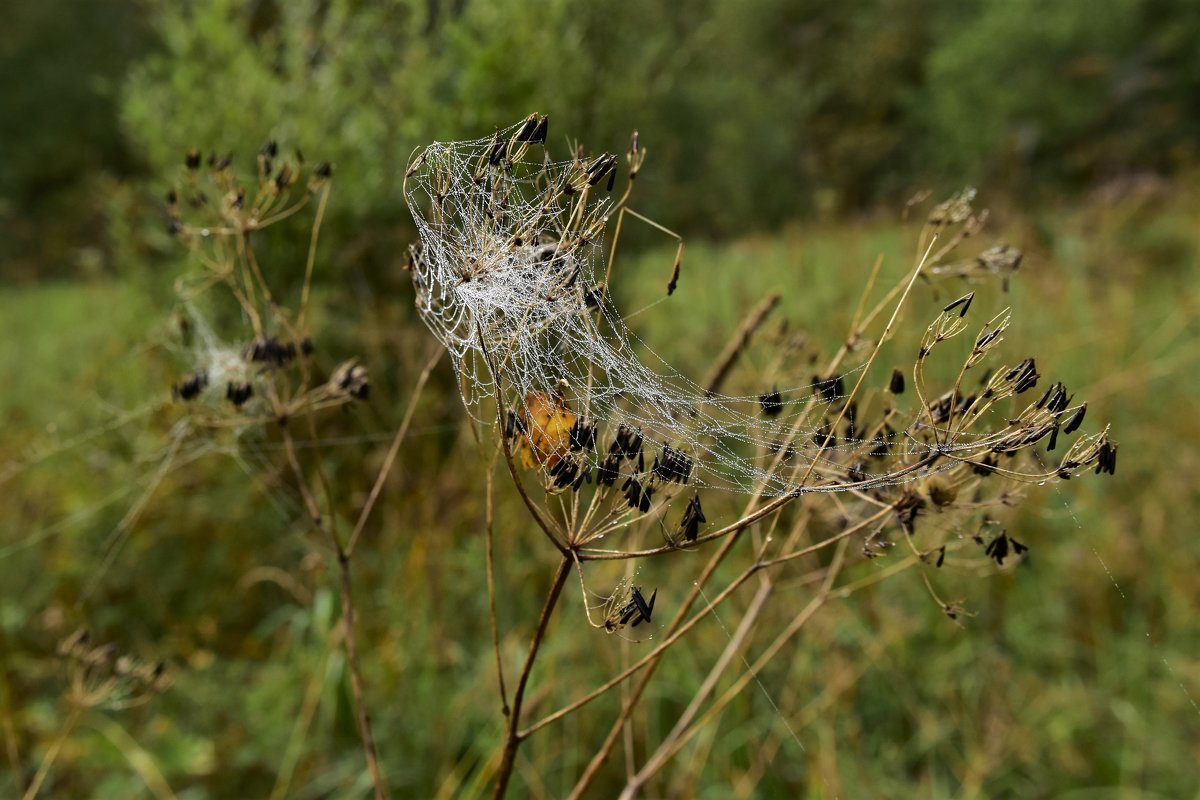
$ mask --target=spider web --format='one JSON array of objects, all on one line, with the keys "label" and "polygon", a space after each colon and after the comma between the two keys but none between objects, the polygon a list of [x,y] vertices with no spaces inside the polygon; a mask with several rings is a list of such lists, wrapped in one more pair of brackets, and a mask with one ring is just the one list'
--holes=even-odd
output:
[{"label": "spider web", "polygon": [[[530,398],[560,388],[580,417],[616,433],[622,426],[642,433],[648,446],[677,449],[696,461],[690,477],[696,485],[776,496],[797,490],[795,475],[813,462],[834,468],[841,452],[861,447],[863,441],[844,436],[820,445],[821,423],[846,402],[842,380],[834,386],[807,385],[781,390],[773,415],[767,417],[758,396],[725,395],[708,391],[670,366],[629,329],[606,293],[603,235],[610,214],[620,207],[610,191],[617,161],[611,156],[552,161],[547,153],[539,164],[525,157],[533,148],[522,138],[526,122],[477,140],[432,143],[411,160],[404,191],[420,235],[411,263],[420,316],[451,355],[466,406],[479,420],[491,416],[481,404],[499,395],[505,403],[529,411]],[[867,485],[893,483],[895,476],[867,475]],[[763,458],[785,445],[789,459]],[[912,442],[913,452],[928,453],[927,446]],[[585,455],[592,467],[601,456]]]}]

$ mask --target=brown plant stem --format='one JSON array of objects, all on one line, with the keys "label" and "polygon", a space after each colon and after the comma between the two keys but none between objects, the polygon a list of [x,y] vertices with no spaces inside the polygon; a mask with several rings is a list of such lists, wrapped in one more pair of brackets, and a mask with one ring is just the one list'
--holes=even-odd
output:
[{"label": "brown plant stem", "polygon": [[357,722],[365,756],[375,790],[376,800],[385,800],[388,796],[386,785],[378,760],[375,742],[373,738],[366,701],[354,630],[355,613],[352,596],[349,556],[339,552],[340,589],[343,614],[343,624],[346,629],[345,644],[351,675],[352,690],[357,712]]},{"label": "brown plant stem", "polygon": [[[737,628],[720,657],[666,739],[656,750],[641,771],[627,778],[627,787],[639,787],[674,753],[669,747],[685,733],[704,701],[715,688],[717,680],[732,661],[733,657],[743,646],[774,588],[773,576],[767,570],[759,570],[760,585]],[[791,550],[800,536],[806,532],[810,516],[806,514],[800,518],[787,538],[784,550]],[[758,546],[756,561],[761,563],[767,547],[767,541]],[[842,539],[838,546],[840,551],[844,549],[847,539]],[[827,585],[829,581],[828,574],[823,582]]]},{"label": "brown plant stem", "polygon": [[301,293],[300,306],[296,327],[303,331],[307,311],[317,248],[317,244],[322,221],[323,221],[330,193],[330,184],[327,183],[322,189],[310,237],[310,241]]},{"label": "brown plant stem", "polygon": [[764,296],[742,323],[736,333],[732,336],[709,374],[702,383],[709,394],[715,394],[720,391],[729,373],[750,342],[756,332],[778,304],[781,298],[780,291],[771,291]]},{"label": "brown plant stem", "polygon": [[495,484],[494,473],[495,457],[488,466],[486,482],[485,559],[489,609],[489,619],[493,649],[496,663],[499,692],[502,704],[502,711],[507,719],[510,713],[504,676],[503,662],[500,645],[498,619],[496,604],[494,565],[494,504]]},{"label": "brown plant stem", "polygon": [[14,651],[5,632],[0,629],[0,703],[2,707],[0,725],[3,729],[6,754],[18,794],[24,795],[24,784],[25,768],[21,758],[16,725],[14,721],[13,694],[13,682],[10,655]]},{"label": "brown plant stem", "polygon": [[554,577],[534,633],[531,639],[529,649],[514,691],[512,706],[508,719],[505,742],[500,764],[496,775],[492,800],[498,800],[505,795],[514,767],[518,747],[525,737],[520,731],[520,718],[524,696],[530,675],[551,616],[570,572],[572,561],[565,556],[560,562]]},{"label": "brown plant stem", "polygon": [[377,476],[376,480],[359,516],[345,549],[348,556],[353,554],[357,542],[379,496],[401,446],[407,435],[420,397],[427,382],[435,366],[441,359],[445,352],[444,348],[438,347],[435,352],[427,361],[417,380],[401,423],[394,437]]},{"label": "brown plant stem", "polygon": [[[661,657],[661,652],[706,614],[702,611],[680,628],[680,623],[695,602],[702,588],[739,538],[745,527],[739,527],[723,542],[722,546],[712,557],[669,626],[670,635],[666,641],[643,661],[652,659],[630,694],[629,702],[623,705],[617,719],[601,747],[589,763],[571,793],[571,798],[579,798],[594,779],[611,752],[621,727],[629,717],[653,675]],[[833,427],[840,424],[850,403],[857,397],[866,376],[889,335],[903,305],[921,272],[929,252],[938,237],[934,236],[914,268],[902,291],[882,334],[878,339]],[[821,445],[798,484],[795,491],[767,503],[762,509],[751,510],[758,497],[753,499],[745,517],[744,525],[779,508],[802,493],[828,440]],[[757,561],[719,595],[717,601],[709,605],[715,606],[763,565]]]},{"label": "brown plant stem", "polygon": [[38,770],[24,795],[22,800],[34,800],[43,784],[63,745],[82,715],[83,708],[77,705],[64,722],[42,760]]},{"label": "brown plant stem", "polygon": [[385,781],[378,761],[376,745],[371,730],[354,630],[355,613],[351,588],[350,557],[334,530],[324,521],[295,452],[295,443],[288,429],[283,427],[283,439],[289,464],[294,472],[303,501],[313,523],[325,535],[329,545],[335,552],[339,570],[339,588],[345,649],[351,676],[351,685],[356,711],[356,719],[364,755],[374,787],[375,800],[386,800],[388,794]]},{"label": "brown plant stem", "polygon": [[760,585],[741,621],[724,650],[664,741],[641,769],[628,777],[621,798],[632,798],[673,752],[672,745],[685,733],[706,699],[715,687],[718,680],[747,639],[760,612],[773,589],[773,584],[765,583]]},{"label": "brown plant stem", "polygon": [[677,641],[725,599],[757,570],[757,565],[752,565],[719,594],[706,611],[702,611],[683,624],[683,620],[708,580],[748,527],[749,522],[727,538],[711,558],[668,627],[672,634],[652,652],[618,676],[622,680],[638,669],[645,667],[636,685],[631,691],[606,739],[587,766],[569,796],[573,800],[580,797],[596,776],[610,754],[625,721],[629,718],[654,674],[665,649]]},{"label": "brown plant stem", "polygon": [[675,631],[654,650],[591,692],[543,718],[523,731],[521,735],[525,737],[581,708],[621,683],[655,660],[665,649],[673,644],[701,619],[727,597],[729,593],[747,579],[757,570],[764,569],[813,553],[855,533],[893,512],[889,507],[855,525],[817,543],[781,557],[752,564],[736,581],[709,604],[709,609],[693,618],[680,630]]},{"label": "brown plant stem", "polygon": [[715,688],[717,680],[748,635],[772,585],[764,584],[760,589],[725,652],[676,724],[653,755],[633,779],[629,780],[621,796],[622,800],[632,800],[647,781],[665,765],[702,726],[706,721],[726,707],[760,672],[790,638],[796,634],[828,599],[834,583],[844,563],[847,539],[842,539],[839,543],[833,561],[827,569],[822,584],[817,593],[801,612],[722,697],[717,700],[697,725],[693,725],[702,704]]},{"label": "brown plant stem", "polygon": [[790,561],[845,539],[875,521],[890,513],[891,509],[886,509],[822,541],[783,556],[767,561],[756,561],[749,566],[711,601],[707,608],[681,624],[684,617],[699,595],[704,585],[740,536],[745,526],[725,540],[720,550],[714,555],[668,627],[669,635],[655,650],[590,694],[542,720],[530,729],[526,734],[574,710],[599,696],[641,669],[645,668],[631,694],[629,702],[623,706],[608,736],[578,781],[570,797],[579,798],[596,776],[615,744],[620,727],[633,710],[647,686],[665,650],[679,640],[759,570]]}]

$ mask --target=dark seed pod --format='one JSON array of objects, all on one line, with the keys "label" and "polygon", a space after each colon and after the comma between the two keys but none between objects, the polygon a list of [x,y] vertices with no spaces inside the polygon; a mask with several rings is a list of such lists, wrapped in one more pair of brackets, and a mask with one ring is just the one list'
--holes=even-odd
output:
[{"label": "dark seed pod", "polygon": [[206,372],[202,371],[198,371],[192,375],[185,381],[173,387],[173,394],[177,399],[181,399],[186,401],[191,400],[198,396],[208,384],[208,377]]},{"label": "dark seed pod", "polygon": [[240,407],[248,401],[253,396],[253,388],[251,384],[247,382],[229,382],[227,385],[226,398],[236,407]]},{"label": "dark seed pod", "polygon": [[1004,560],[1009,555],[1009,541],[1006,533],[1002,533],[986,545],[984,554],[993,559],[998,565],[1003,566]]},{"label": "dark seed pod", "polygon": [[1074,432],[1079,428],[1083,421],[1087,410],[1087,404],[1083,403],[1072,415],[1068,420],[1063,427],[1063,434],[1070,434]]},{"label": "dark seed pod", "polygon": [[774,417],[781,413],[783,408],[782,396],[778,389],[774,389],[769,392],[760,395],[759,400],[763,414],[768,417]]},{"label": "dark seed pod", "polygon": [[972,292],[952,302],[943,308],[943,312],[948,313],[958,308],[960,318],[964,317],[970,306],[974,296],[974,292]]},{"label": "dark seed pod", "polygon": [[609,486],[613,486],[619,477],[620,465],[620,456],[614,453],[610,453],[601,462],[597,469],[596,479],[598,485]]},{"label": "dark seed pod", "polygon": [[698,537],[699,526],[707,522],[702,509],[699,495],[695,494],[689,501],[680,524],[680,528],[686,540],[694,543]]},{"label": "dark seed pod", "polygon": [[580,418],[575,421],[569,433],[569,442],[570,450],[575,451],[587,450],[595,451],[597,428],[596,423]]},{"label": "dark seed pod", "polygon": [[643,435],[640,430],[635,430],[622,423],[619,427],[614,441],[608,451],[627,459],[633,459],[642,453]]},{"label": "dark seed pod", "polygon": [[663,453],[661,459],[656,456],[652,468],[652,472],[656,477],[665,482],[677,482],[685,484],[689,481],[694,464],[694,460],[680,450],[664,445]]},{"label": "dark seed pod", "polygon": [[494,166],[501,164],[507,156],[507,140],[497,138],[494,142],[488,156],[489,163]]},{"label": "dark seed pod", "polygon": [[538,119],[536,114],[531,114],[524,122],[515,137],[517,142],[530,142],[534,132],[538,125]]},{"label": "dark seed pod", "polygon": [[542,144],[546,142],[548,130],[548,116],[544,116],[538,122],[528,139],[529,143]]},{"label": "dark seed pod", "polygon": [[640,481],[637,478],[630,476],[626,480],[622,488],[623,494],[630,508],[638,508],[642,502],[642,489]]},{"label": "dark seed pod", "polygon": [[835,374],[823,379],[819,376],[814,376],[813,381],[814,393],[818,394],[826,401],[833,401],[844,395],[845,391],[844,382],[842,376]]}]

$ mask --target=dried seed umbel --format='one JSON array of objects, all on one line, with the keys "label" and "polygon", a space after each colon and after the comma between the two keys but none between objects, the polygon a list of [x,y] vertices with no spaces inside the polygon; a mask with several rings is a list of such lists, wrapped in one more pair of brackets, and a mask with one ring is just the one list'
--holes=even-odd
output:
[{"label": "dried seed umbel", "polygon": [[939,476],[934,476],[927,481],[926,489],[930,500],[935,506],[942,507],[948,506],[955,502],[958,496],[958,491],[954,484],[947,480]]},{"label": "dried seed umbel", "polygon": [[695,542],[698,537],[699,527],[707,521],[703,512],[700,499],[698,494],[694,494],[690,499],[680,522],[680,532],[685,540],[689,542]]},{"label": "dried seed umbel", "polygon": [[335,394],[348,395],[356,399],[363,400],[368,399],[370,386],[368,374],[366,368],[353,361],[346,361],[333,372],[328,384]]},{"label": "dried seed umbel", "polygon": [[596,476],[597,484],[603,486],[610,486],[614,485],[620,475],[620,467],[621,463],[620,456],[614,453],[609,453],[601,462],[597,468]]},{"label": "dried seed umbel", "polygon": [[268,337],[249,343],[244,350],[244,355],[249,361],[276,367],[283,366],[295,358],[297,354],[297,347],[293,342],[281,343],[277,337]]},{"label": "dried seed umbel", "polygon": [[530,142],[539,123],[537,114],[531,114],[524,122],[515,135],[516,142]]},{"label": "dried seed umbel", "polygon": [[[1010,317],[1006,309],[979,326],[964,319],[973,307],[974,291],[947,302],[927,328],[911,374],[901,367],[887,381],[882,417],[871,368],[879,349],[857,347],[871,332],[856,330],[830,366],[808,368],[814,401],[800,402],[777,386],[752,396],[723,396],[718,384],[702,380],[696,397],[686,395],[691,384],[665,365],[658,373],[640,361],[619,315],[587,311],[608,304],[598,296],[614,251],[596,247],[611,216],[631,211],[601,190],[618,168],[612,155],[575,150],[560,162],[531,147],[545,119],[534,115],[497,134],[471,142],[434,143],[410,161],[406,188],[424,245],[411,265],[421,315],[450,353],[466,396],[525,396],[523,409],[501,414],[503,435],[517,444],[527,469],[541,469],[542,486],[552,493],[587,484],[594,471],[596,489],[570,502],[547,502],[542,526],[550,537],[570,549],[637,526],[629,513],[653,511],[669,543],[699,535],[698,508],[668,517],[667,504],[690,502],[677,485],[714,486],[779,498],[799,489],[859,493],[837,512],[852,520],[857,500],[885,503],[910,533],[922,509],[937,510],[940,531],[952,511],[1008,501],[1008,480],[1035,482],[1050,477],[1016,456],[1064,432],[1071,402],[1064,388],[1050,391],[1040,407],[998,403],[1035,387],[1041,378],[1033,358],[978,379],[964,375],[1002,342]],[[1014,264],[1020,254],[997,249],[958,263],[949,260],[956,245],[979,229],[984,216],[971,208],[974,192],[968,189],[934,209],[918,243],[921,276],[968,263]],[[929,362],[936,345],[962,334],[970,351],[958,376],[931,389],[927,376],[947,373]],[[547,388],[564,375],[577,385],[573,410]],[[796,365],[819,363],[811,350],[802,358],[779,358],[771,363],[794,376]],[[634,174],[644,152],[634,136],[625,155]],[[911,378],[915,409],[896,405]],[[624,557],[607,543],[602,558]],[[522,163],[526,149],[539,155]],[[1099,447],[1088,466],[1100,463]],[[1113,458],[1104,450],[1105,470]]]},{"label": "dried seed umbel", "polygon": [[654,476],[665,482],[677,482],[683,484],[688,483],[694,466],[694,460],[683,452],[664,444],[661,459],[656,456],[651,470]]},{"label": "dried seed umbel", "polygon": [[913,533],[916,519],[925,506],[925,501],[916,493],[912,491],[905,491],[893,506],[898,522],[907,532]]},{"label": "dried seed umbel", "polygon": [[570,486],[577,491],[584,481],[591,482],[591,470],[585,461],[571,455],[567,455],[558,459],[549,470],[554,488],[563,488]]},{"label": "dried seed umbel", "polygon": [[528,435],[523,419],[516,413],[510,409],[506,414],[505,437],[511,440],[518,434],[524,436]]},{"label": "dried seed umbel", "polygon": [[607,296],[605,284],[600,283],[584,291],[584,301],[587,308],[592,309],[599,309],[605,305]]},{"label": "dried seed umbel", "polygon": [[1034,358],[1027,358],[1014,367],[1005,375],[1005,380],[1014,382],[1014,393],[1020,394],[1035,387],[1040,376],[1036,368],[1036,364]]},{"label": "dried seed umbel", "polygon": [[1010,554],[1010,546],[1012,554],[1019,556],[1028,550],[1027,546],[1008,536],[1006,532],[1002,532],[985,546],[985,555],[993,559],[998,565],[1003,566],[1005,558]]},{"label": "dried seed umbel", "polygon": [[976,263],[983,272],[1001,275],[1003,282],[1003,287],[1007,291],[1009,278],[1019,267],[1023,258],[1023,253],[1019,250],[1006,244],[1001,244],[984,251],[976,259]]},{"label": "dried seed umbel", "polygon": [[627,602],[619,602],[616,597],[610,599],[610,610],[604,624],[605,629],[611,633],[625,626],[636,627],[643,622],[651,622],[657,594],[656,588],[648,600],[644,595],[640,587],[634,586],[630,591]]},{"label": "dried seed umbel", "polygon": [[631,182],[636,178],[644,162],[646,155],[645,150],[639,148],[638,130],[634,130],[631,135],[629,146],[627,150],[626,157],[628,168],[628,176]]},{"label": "dried seed umbel", "polygon": [[616,454],[626,459],[633,459],[642,453],[643,435],[641,431],[633,429],[621,422],[616,436],[609,449],[610,453]]},{"label": "dried seed umbel", "polygon": [[128,708],[143,704],[168,689],[173,681],[164,662],[146,662],[121,652],[116,643],[95,644],[86,630],[80,629],[59,643],[58,654],[67,661],[70,680],[67,696],[69,701],[78,708],[103,708],[113,710]]},{"label": "dried seed umbel", "polygon": [[928,217],[928,224],[934,227],[943,227],[954,224],[960,224],[968,221],[972,213],[972,205],[977,191],[973,188],[966,188],[961,192],[936,206]]},{"label": "dried seed umbel", "polygon": [[645,513],[650,510],[654,488],[649,485],[644,486],[636,475],[630,475],[622,486],[622,491],[628,505],[632,509]]}]

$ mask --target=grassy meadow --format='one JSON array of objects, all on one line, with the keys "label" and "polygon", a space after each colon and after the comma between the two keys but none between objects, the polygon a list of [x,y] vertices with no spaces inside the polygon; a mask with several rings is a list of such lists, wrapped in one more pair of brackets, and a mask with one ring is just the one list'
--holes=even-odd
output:
[{"label": "grassy meadow", "polygon": [[[947,620],[911,573],[827,606],[651,783],[653,796],[962,797],[1193,797],[1200,746],[1200,631],[1195,624],[1197,540],[1189,531],[1200,507],[1196,484],[1197,307],[1200,301],[1199,203],[1183,189],[1101,205],[995,213],[988,235],[1027,251],[1008,293],[997,283],[974,285],[983,312],[1014,308],[1005,358],[1037,352],[1041,369],[1088,397],[1090,419],[1111,421],[1123,455],[1116,479],[1087,478],[1029,490],[1004,521],[1031,552],[1016,568],[967,566],[938,573],[939,585],[971,611],[961,627]],[[54,797],[351,797],[370,791],[356,732],[329,557],[309,527],[270,437],[174,439],[170,432],[186,415],[171,401],[173,316],[162,276],[19,287],[0,296],[4,495],[0,552],[3,709],[8,765],[29,771],[51,746],[64,714],[64,674],[55,644],[81,624],[127,649],[172,663],[175,682],[162,696],[129,711],[89,711],[60,749],[49,785]],[[354,566],[360,654],[383,771],[398,796],[473,797],[487,794],[502,730],[489,637],[482,536],[484,464],[444,360],[420,400],[410,434]],[[758,297],[776,288],[784,297],[765,331],[783,323],[824,351],[838,346],[875,259],[882,256],[881,281],[901,277],[912,261],[913,227],[878,218],[834,224],[801,224],[725,243],[688,240],[680,289],[661,301],[674,249],[670,242],[618,255],[612,284],[616,301],[645,345],[688,374],[702,372]],[[376,389],[368,402],[335,416],[326,449],[333,482],[344,486],[347,519],[362,501],[432,342],[402,289],[347,314],[344,293],[320,296],[321,323],[336,331],[315,357],[330,364],[352,343],[370,366]],[[518,664],[554,560],[501,475],[496,514],[498,613],[504,657]],[[575,593],[553,619],[533,681],[533,709],[557,707],[604,680],[642,646],[587,627]],[[617,711],[615,692],[528,741],[515,773],[522,796],[559,797],[567,792]],[[717,614],[665,659],[630,733],[636,753],[653,747],[689,699],[731,633]],[[919,285],[875,371],[909,361],[924,325],[956,289]],[[796,613],[808,589],[783,583],[749,644],[751,655]],[[668,605],[696,568],[685,559],[646,563],[639,575]],[[766,345],[747,350],[743,373],[757,376],[769,362]],[[618,764],[592,790],[606,797],[622,784]],[[19,796],[14,770],[0,771],[0,795]],[[887,568],[887,557],[854,565],[852,578]],[[727,686],[746,669],[735,663],[721,680]]]}]

